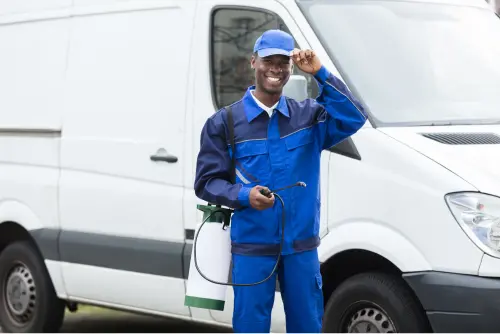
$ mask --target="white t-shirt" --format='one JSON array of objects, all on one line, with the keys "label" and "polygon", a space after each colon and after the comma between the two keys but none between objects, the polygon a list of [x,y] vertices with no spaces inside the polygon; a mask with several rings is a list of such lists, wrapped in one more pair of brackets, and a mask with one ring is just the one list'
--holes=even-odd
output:
[{"label": "white t-shirt", "polygon": [[272,113],[277,106],[279,102],[279,101],[274,105],[272,107],[268,107],[258,100],[254,95],[254,90],[250,90],[251,94],[258,106],[260,107],[268,113],[269,117],[271,117]]}]

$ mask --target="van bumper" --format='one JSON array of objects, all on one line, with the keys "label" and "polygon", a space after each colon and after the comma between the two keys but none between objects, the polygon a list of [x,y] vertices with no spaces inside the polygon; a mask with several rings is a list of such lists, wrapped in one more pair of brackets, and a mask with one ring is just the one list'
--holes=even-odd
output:
[{"label": "van bumper", "polygon": [[426,312],[431,325],[434,332],[500,332],[500,278],[488,278],[476,276],[437,272],[405,273],[403,277],[414,291]]}]

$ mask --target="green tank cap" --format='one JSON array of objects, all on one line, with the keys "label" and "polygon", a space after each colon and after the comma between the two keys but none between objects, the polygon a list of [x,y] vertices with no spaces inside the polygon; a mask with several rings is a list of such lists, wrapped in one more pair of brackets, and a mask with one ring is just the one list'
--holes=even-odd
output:
[{"label": "green tank cap", "polygon": [[230,221],[231,215],[233,210],[227,208],[223,208],[219,205],[212,205],[210,204],[206,205],[202,205],[198,204],[196,208],[203,212],[203,221],[212,215],[206,223],[222,223],[226,226],[230,226]]}]

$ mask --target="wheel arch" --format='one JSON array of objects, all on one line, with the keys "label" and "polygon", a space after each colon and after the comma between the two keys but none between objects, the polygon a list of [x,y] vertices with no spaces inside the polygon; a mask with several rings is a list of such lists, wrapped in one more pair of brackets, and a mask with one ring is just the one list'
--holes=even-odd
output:
[{"label": "wheel arch", "polygon": [[[39,256],[44,267],[47,272],[52,283],[59,297],[66,299],[67,295],[62,276],[62,271],[59,260],[59,256],[57,242],[59,230],[55,229],[47,229],[41,228],[33,214],[25,211],[26,212],[18,212],[17,217],[22,220],[0,220],[0,255],[6,247],[11,244],[18,241],[26,241],[30,243]],[[2,206],[0,206],[0,218],[6,218],[1,213]],[[35,227],[35,229],[29,229],[29,227]],[[21,219],[25,217],[28,221]],[[8,216],[12,218],[12,214]]]},{"label": "wheel arch", "polygon": [[17,241],[29,241],[36,249],[41,257],[43,258],[43,256],[40,248],[32,234],[24,227],[20,224],[16,222],[12,221],[4,221],[0,223],[0,253],[10,244]]},{"label": "wheel arch", "polygon": [[5,200],[0,202],[0,223],[9,222],[17,223],[18,224],[28,231],[40,229],[44,227],[39,218],[28,206],[19,201],[15,200]]},{"label": "wheel arch", "polygon": [[388,259],[381,255],[368,250],[358,248],[356,249],[349,249],[338,253],[321,263],[321,273],[323,277],[323,284],[324,306],[326,307],[330,298],[336,289],[345,281],[354,276],[365,273],[380,273],[387,274],[396,278],[404,285],[422,313],[424,314],[427,328],[431,328],[429,321],[422,303],[413,289],[403,277],[403,271]]},{"label": "wheel arch", "polygon": [[364,272],[377,271],[392,274],[401,277],[403,272],[393,263],[384,257],[374,252],[358,248],[356,249],[350,249],[337,253],[321,264],[321,271],[323,278],[323,291],[325,303],[326,304],[330,296],[337,287],[344,281],[350,277]]},{"label": "wheel arch", "polygon": [[54,237],[52,236],[53,230],[40,229],[29,231],[22,225],[14,221],[5,221],[0,223],[0,255],[6,247],[16,242],[23,241],[28,241],[41,260],[41,264],[45,269],[57,292],[58,296],[62,297],[66,297],[66,291],[62,280],[60,268],[58,262],[50,262],[56,265],[49,266],[46,260],[51,259],[53,260],[58,258],[57,245],[51,245],[54,241]]},{"label": "wheel arch", "polygon": [[8,200],[0,201],[0,251],[10,243],[19,240],[28,240],[33,243],[40,255],[45,259],[59,260],[59,256],[56,245],[54,243],[58,238],[59,229],[54,229],[46,228],[37,214],[25,204],[17,200]]}]

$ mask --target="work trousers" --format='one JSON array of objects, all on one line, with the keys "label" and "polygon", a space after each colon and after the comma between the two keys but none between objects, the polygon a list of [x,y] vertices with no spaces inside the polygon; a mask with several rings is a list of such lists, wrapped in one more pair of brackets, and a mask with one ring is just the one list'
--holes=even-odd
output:
[{"label": "work trousers", "polygon": [[[234,332],[270,333],[271,315],[276,289],[276,273],[279,280],[281,294],[286,316],[286,332],[295,332],[320,333],[322,328],[323,308],[322,279],[319,263],[317,249],[282,256],[277,270],[273,277],[261,284],[252,286],[234,286],[234,299],[233,328]],[[233,264],[232,277],[233,283],[251,283],[260,281],[267,277],[273,269],[276,262],[277,256],[260,256],[232,254]]]}]

